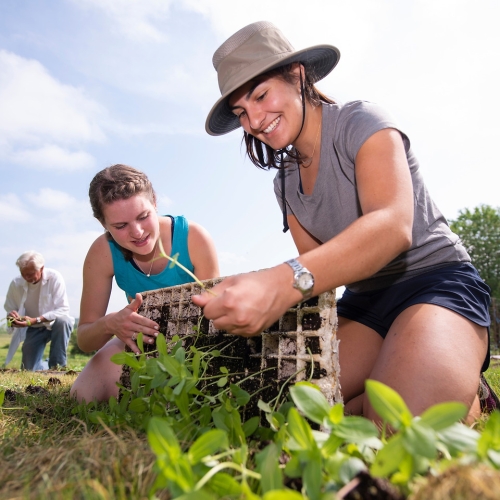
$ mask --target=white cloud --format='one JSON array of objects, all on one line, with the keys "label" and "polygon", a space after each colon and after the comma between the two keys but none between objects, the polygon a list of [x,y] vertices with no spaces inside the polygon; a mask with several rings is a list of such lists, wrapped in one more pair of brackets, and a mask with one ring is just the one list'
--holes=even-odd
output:
[{"label": "white cloud", "polygon": [[[20,223],[29,221],[31,219],[31,215],[23,206],[22,202],[16,194],[10,193],[4,195],[0,195],[0,221],[5,222]],[[10,235],[4,235],[5,238]]]},{"label": "white cloud", "polygon": [[26,167],[44,170],[77,170],[95,167],[95,160],[93,156],[84,151],[77,151],[73,152],[56,145],[46,145],[38,149],[29,149],[10,153],[9,161]]},{"label": "white cloud", "polygon": [[0,115],[0,135],[9,141],[26,141],[35,143],[49,139],[64,144],[78,144],[82,142],[103,141],[105,136],[97,122],[104,112],[100,105],[86,96],[83,90],[58,82],[38,61],[21,57],[11,52],[0,50],[0,107],[3,111]]},{"label": "white cloud", "polygon": [[38,207],[57,211],[70,209],[79,203],[76,199],[68,194],[68,193],[50,188],[41,188],[37,194],[33,193],[28,195],[29,200]]},{"label": "white cloud", "polygon": [[102,12],[114,23],[110,28],[116,30],[137,41],[143,41],[162,42],[167,39],[167,35],[162,29],[160,22],[165,20],[168,16],[172,1],[168,0],[149,0],[145,1],[129,0],[72,0],[75,5],[86,8],[98,10]]},{"label": "white cloud", "polygon": [[92,167],[94,163],[93,156],[79,149],[82,145],[93,142],[101,142],[106,139],[100,123],[107,121],[105,110],[96,102],[87,96],[82,89],[61,83],[52,76],[42,64],[35,60],[24,58],[5,50],[0,50],[0,138],[0,159],[30,167],[49,169],[76,169]]}]

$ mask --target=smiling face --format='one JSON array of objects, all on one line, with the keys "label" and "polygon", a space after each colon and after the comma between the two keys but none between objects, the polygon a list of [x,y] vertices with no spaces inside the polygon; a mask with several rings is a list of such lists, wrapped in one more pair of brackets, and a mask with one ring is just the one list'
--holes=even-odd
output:
[{"label": "smiling face", "polygon": [[42,277],[43,273],[43,266],[39,269],[37,269],[35,264],[29,261],[27,265],[20,269],[20,273],[23,278],[29,283],[34,284],[38,283]]},{"label": "smiling face", "polygon": [[291,144],[298,137],[302,123],[302,103],[300,91],[300,85],[298,77],[300,69],[298,65],[293,71],[297,76],[297,84],[289,83],[279,76],[271,76],[249,81],[230,95],[229,105],[240,121],[241,125],[245,131],[276,150],[283,148]]},{"label": "smiling face", "polygon": [[146,256],[154,251],[155,245],[159,235],[159,222],[155,206],[146,195],[140,194],[121,200],[117,200],[103,206],[104,222],[104,227],[108,230],[115,241],[124,248],[129,250],[138,255]]}]

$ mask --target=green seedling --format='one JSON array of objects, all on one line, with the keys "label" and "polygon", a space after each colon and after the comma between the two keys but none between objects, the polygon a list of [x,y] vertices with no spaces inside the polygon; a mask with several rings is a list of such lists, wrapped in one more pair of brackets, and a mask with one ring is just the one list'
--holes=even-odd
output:
[{"label": "green seedling", "polygon": [[15,322],[26,322],[28,327],[31,326],[31,323],[29,319],[25,316],[18,317],[16,318],[11,316],[7,316],[6,321],[7,321],[7,325],[8,327],[12,327]]},{"label": "green seedling", "polygon": [[190,276],[191,276],[196,283],[205,291],[209,293],[214,296],[218,295],[206,287],[203,282],[196,277],[194,273],[193,273],[178,261],[179,253],[177,253],[172,257],[166,254],[160,237],[158,240],[159,252],[159,256],[155,260],[162,258],[165,258],[170,261],[170,269],[177,265],[179,267],[184,271]]}]

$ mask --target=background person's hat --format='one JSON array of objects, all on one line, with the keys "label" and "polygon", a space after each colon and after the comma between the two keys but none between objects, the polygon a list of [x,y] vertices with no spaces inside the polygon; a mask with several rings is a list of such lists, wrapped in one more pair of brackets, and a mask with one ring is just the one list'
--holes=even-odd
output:
[{"label": "background person's hat", "polygon": [[211,135],[222,135],[240,127],[239,121],[229,108],[228,99],[231,93],[250,80],[265,72],[278,67],[295,62],[301,62],[310,72],[313,83],[319,81],[331,72],[336,65],[340,57],[340,52],[336,47],[329,45],[318,45],[303,50],[295,51],[293,47],[276,26],[269,22],[263,21],[248,25],[231,36],[218,48],[213,57],[213,64],[218,74],[218,79],[221,97],[212,108],[206,120],[206,131]]}]

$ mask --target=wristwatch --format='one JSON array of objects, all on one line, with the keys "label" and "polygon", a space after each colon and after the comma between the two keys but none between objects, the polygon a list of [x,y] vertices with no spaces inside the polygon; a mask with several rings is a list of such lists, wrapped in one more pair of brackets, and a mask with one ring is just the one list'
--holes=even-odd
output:
[{"label": "wristwatch", "polygon": [[294,278],[293,287],[300,291],[303,296],[303,300],[306,300],[310,298],[312,294],[314,285],[314,278],[312,274],[308,269],[303,266],[295,259],[291,259],[285,262],[287,264],[293,269],[294,273]]},{"label": "wristwatch", "polygon": [[36,323],[39,324],[41,323],[41,318],[40,317],[36,317]]}]

